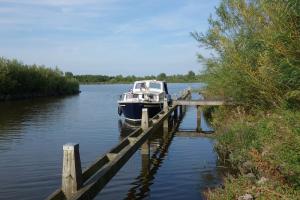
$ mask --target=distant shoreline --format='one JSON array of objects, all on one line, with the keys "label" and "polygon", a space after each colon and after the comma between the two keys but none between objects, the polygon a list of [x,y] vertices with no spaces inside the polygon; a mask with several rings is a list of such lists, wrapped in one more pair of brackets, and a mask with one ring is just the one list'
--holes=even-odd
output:
[{"label": "distant shoreline", "polygon": [[164,73],[161,73],[156,76],[152,75],[144,76],[140,76],[130,75],[126,76],[118,75],[114,76],[102,75],[74,75],[70,72],[66,72],[67,77],[72,77],[76,79],[80,84],[123,84],[132,83],[136,81],[143,80],[154,80],[165,81],[169,83],[187,83],[200,82],[201,78],[201,74],[197,74],[192,71],[190,71],[186,74],[180,74],[168,75]]},{"label": "distant shoreline", "polygon": [[[131,82],[79,82],[80,85],[107,85],[112,84],[110,85],[121,84],[131,84],[135,81]],[[168,82],[167,80],[167,83],[201,83],[201,81],[189,81],[183,82],[185,81],[172,82]]]}]

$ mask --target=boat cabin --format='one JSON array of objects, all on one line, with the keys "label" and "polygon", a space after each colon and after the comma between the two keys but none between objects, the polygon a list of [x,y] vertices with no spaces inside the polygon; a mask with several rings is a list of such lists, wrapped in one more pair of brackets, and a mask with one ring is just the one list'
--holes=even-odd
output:
[{"label": "boat cabin", "polygon": [[168,90],[166,82],[162,81],[150,80],[144,80],[140,81],[136,81],[133,86],[133,87],[130,91],[123,94],[120,98],[120,102],[141,102],[145,101],[150,102],[162,102],[164,98],[167,98],[169,102],[171,98],[171,97],[168,92]]},{"label": "boat cabin", "polygon": [[162,81],[150,80],[144,80],[142,81],[136,81],[134,84],[133,89],[133,93],[141,93],[150,92],[160,93],[165,92],[165,94],[168,94],[168,91],[166,82]]}]

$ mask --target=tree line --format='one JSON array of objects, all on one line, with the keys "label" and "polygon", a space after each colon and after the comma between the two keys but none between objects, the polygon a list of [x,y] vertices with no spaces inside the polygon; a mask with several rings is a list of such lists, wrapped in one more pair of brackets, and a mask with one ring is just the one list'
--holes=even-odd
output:
[{"label": "tree line", "polygon": [[135,81],[142,80],[161,80],[169,82],[199,82],[200,80],[200,75],[192,71],[190,71],[186,74],[180,75],[179,74],[175,75],[166,75],[166,73],[161,73],[156,76],[155,75],[145,76],[136,76],[132,75],[126,76],[119,75],[115,76],[99,75],[74,75],[70,72],[65,73],[67,76],[76,78],[80,83],[88,83],[86,84],[93,83],[131,83]]}]

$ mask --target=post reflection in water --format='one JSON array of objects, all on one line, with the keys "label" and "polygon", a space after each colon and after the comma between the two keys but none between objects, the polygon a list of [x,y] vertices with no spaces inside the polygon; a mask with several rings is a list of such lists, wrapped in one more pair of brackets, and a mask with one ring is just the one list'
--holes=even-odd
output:
[{"label": "post reflection in water", "polygon": [[[154,178],[155,180],[155,175],[162,164],[168,152],[169,147],[174,136],[174,131],[178,128],[179,120],[177,120],[177,117],[171,117],[169,121],[169,131],[164,130],[163,126],[160,127],[159,130],[152,134],[149,140],[150,146],[150,154],[141,154],[141,168],[139,176],[134,179],[136,180],[130,184],[134,187],[130,188],[125,199],[142,199],[148,196],[150,191],[150,187],[153,183]],[[119,123],[120,139],[121,141],[140,126],[126,121],[122,121],[120,118]]]}]

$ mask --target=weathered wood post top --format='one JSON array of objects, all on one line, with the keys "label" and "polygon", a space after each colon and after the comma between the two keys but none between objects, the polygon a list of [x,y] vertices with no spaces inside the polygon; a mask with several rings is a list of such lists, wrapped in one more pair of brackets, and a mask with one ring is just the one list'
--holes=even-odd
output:
[{"label": "weathered wood post top", "polygon": [[67,143],[63,145],[63,150],[72,150],[79,149],[79,144],[77,143]]}]

